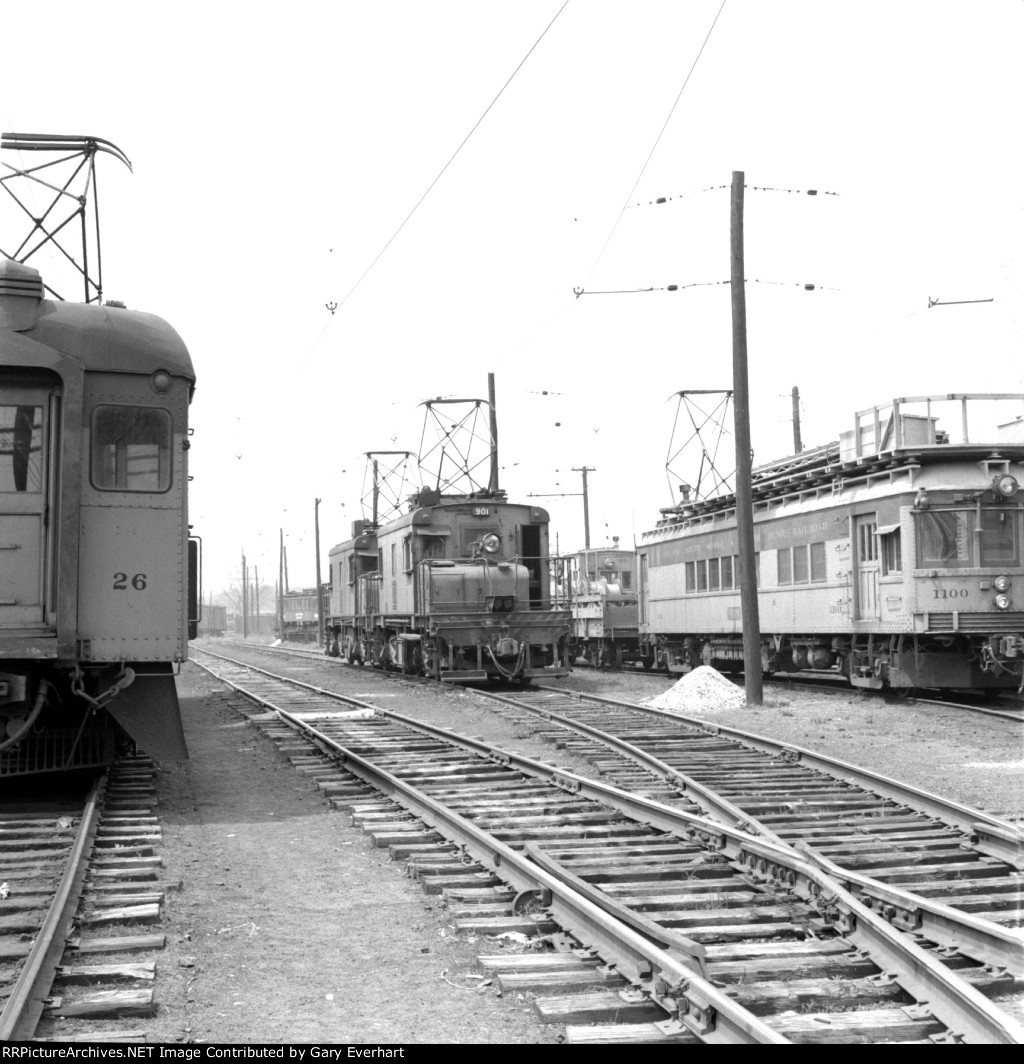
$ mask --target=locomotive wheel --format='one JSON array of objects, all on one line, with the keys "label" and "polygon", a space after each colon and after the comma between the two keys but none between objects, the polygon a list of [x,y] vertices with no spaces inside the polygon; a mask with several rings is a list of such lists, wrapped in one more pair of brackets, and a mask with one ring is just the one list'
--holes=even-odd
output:
[{"label": "locomotive wheel", "polygon": [[917,696],[918,690],[915,686],[909,685],[892,685],[892,693],[901,701],[909,700]]}]

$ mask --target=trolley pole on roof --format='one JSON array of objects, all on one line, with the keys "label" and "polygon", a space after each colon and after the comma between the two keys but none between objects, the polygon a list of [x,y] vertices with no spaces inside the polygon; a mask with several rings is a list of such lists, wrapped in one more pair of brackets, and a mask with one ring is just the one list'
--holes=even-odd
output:
[{"label": "trolley pole on roof", "polygon": [[323,647],[325,640],[324,617],[324,609],[321,580],[320,540],[318,511],[321,499],[317,498],[315,502],[315,538],[316,560],[316,578],[317,592],[316,596],[317,608],[319,644]]},{"label": "trolley pole on roof", "polygon": [[763,705],[763,687],[752,500],[752,459],[751,454],[746,329],[743,217],[744,193],[744,172],[732,172],[730,241],[733,354],[734,427],[736,443],[736,506],[740,579],[745,691],[748,704]]}]

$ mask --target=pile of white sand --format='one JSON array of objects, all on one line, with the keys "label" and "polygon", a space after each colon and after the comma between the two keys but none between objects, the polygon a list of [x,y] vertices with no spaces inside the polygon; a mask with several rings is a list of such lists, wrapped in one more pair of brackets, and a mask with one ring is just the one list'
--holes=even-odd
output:
[{"label": "pile of white sand", "polygon": [[700,666],[685,675],[670,689],[646,704],[654,708],[686,715],[693,715],[727,709],[742,708],[746,703],[744,690],[738,687],[718,671],[710,666]]}]

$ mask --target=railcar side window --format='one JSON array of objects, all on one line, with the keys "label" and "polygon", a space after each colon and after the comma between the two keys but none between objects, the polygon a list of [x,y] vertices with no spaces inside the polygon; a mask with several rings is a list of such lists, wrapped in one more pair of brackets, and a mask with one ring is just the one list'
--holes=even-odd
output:
[{"label": "railcar side window", "polygon": [[810,544],[810,576],[811,582],[823,582],[827,579],[826,560],[826,546],[825,542],[818,542]]},{"label": "railcar side window", "polygon": [[1020,564],[1020,513],[1008,510],[982,509],[981,513],[980,562],[981,566],[1016,566]]},{"label": "railcar side window", "polygon": [[37,493],[42,492],[42,407],[30,405],[1,405],[0,410],[0,492]]},{"label": "railcar side window", "polygon": [[972,565],[972,537],[971,522],[974,516],[973,511],[923,511],[916,515],[918,523],[918,564],[922,566],[935,565],[947,568],[966,567]]},{"label": "railcar side window", "polygon": [[777,557],[777,573],[779,585],[787,585],[793,583],[793,573],[791,548],[783,548],[778,550]]},{"label": "railcar side window", "polygon": [[94,412],[92,421],[91,478],[93,486],[101,490],[140,492],[165,492],[171,485],[171,420],[168,411],[155,408],[119,406],[99,406]]},{"label": "railcar side window", "polygon": [[728,555],[721,557],[721,580],[722,588],[726,590],[733,588],[733,556]]},{"label": "railcar side window", "polygon": [[880,535],[882,564],[882,575],[901,572],[902,568],[901,532],[899,528],[890,533]]}]

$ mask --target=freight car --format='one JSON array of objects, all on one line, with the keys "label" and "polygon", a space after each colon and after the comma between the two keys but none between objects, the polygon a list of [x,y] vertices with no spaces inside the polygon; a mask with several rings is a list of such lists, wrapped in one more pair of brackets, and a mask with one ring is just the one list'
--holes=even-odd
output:
[{"label": "freight car", "polygon": [[[914,688],[1020,690],[1024,684],[1024,420],[1019,416],[1024,396],[957,394],[896,399],[859,413],[839,441],[756,470],[752,480],[762,671],[829,669],[845,674],[854,686],[911,692]],[[705,663],[725,671],[743,669],[735,499],[732,495],[682,503],[666,511],[638,547],[640,641],[659,665],[680,673]],[[996,413],[988,430],[978,433],[979,414],[987,407]],[[939,427],[939,413],[953,405],[952,431]]]},{"label": "freight car", "polygon": [[615,668],[641,661],[649,668],[655,663],[653,654],[642,654],[640,649],[634,551],[619,548],[616,536],[613,547],[605,549],[586,549],[576,552],[569,560],[569,569],[572,586],[572,648],[575,659],[597,667],[607,666]]},{"label": "freight car", "polygon": [[202,608],[202,614],[198,623],[198,634],[199,638],[208,637],[223,637],[227,630],[227,607],[222,605],[204,604]]},{"label": "freight car", "polygon": [[315,642],[319,640],[319,626],[320,602],[316,587],[300,590],[286,592],[282,597],[282,625],[280,637],[286,641]]},{"label": "freight car", "polygon": [[553,564],[548,552],[548,512],[538,507],[509,503],[503,491],[455,495],[422,488],[408,500],[408,512],[388,522],[356,521],[350,538],[329,552],[328,653],[379,667],[424,674],[451,682],[516,681],[564,675],[570,671],[569,648],[570,615],[565,594],[552,582]]},{"label": "freight car", "polygon": [[46,299],[39,271],[6,259],[0,262],[0,778],[108,764],[125,744],[135,741],[156,759],[187,757],[172,669],[184,659],[198,619],[198,543],[190,539],[187,512],[188,409],[196,378],[183,341],[163,319],[110,304],[74,304]]}]

